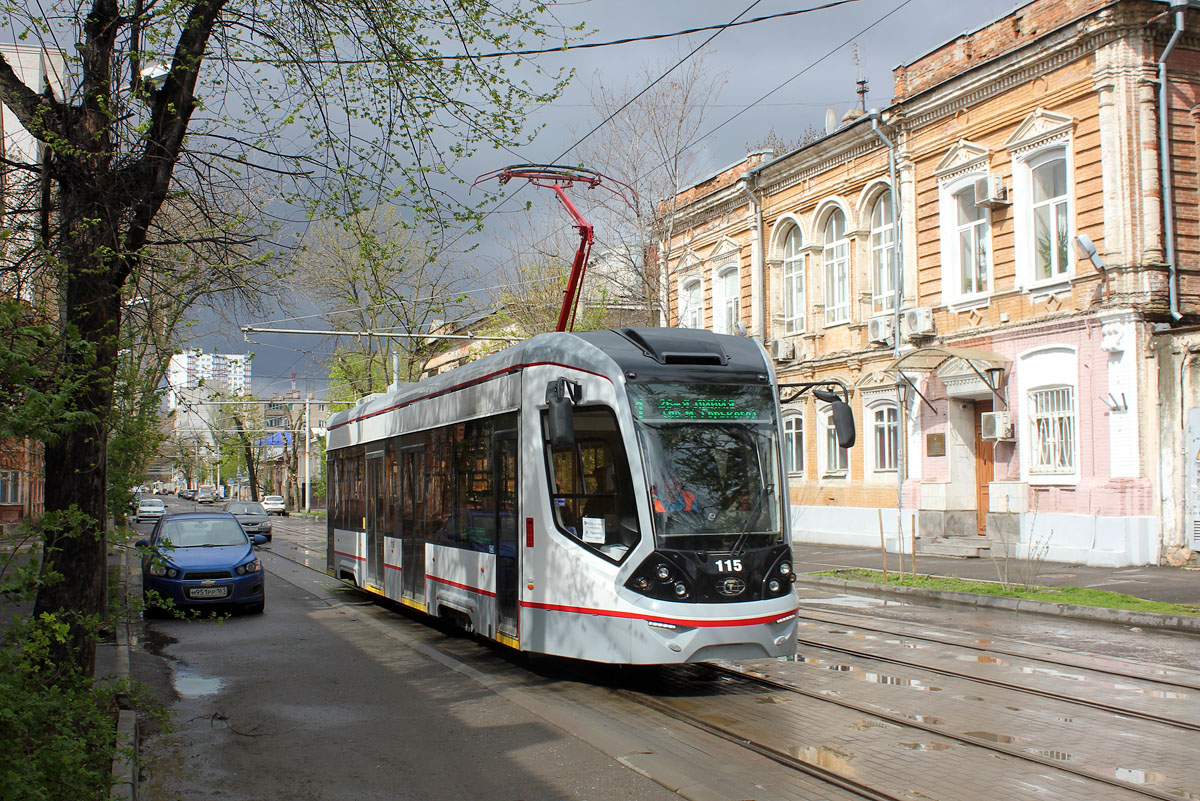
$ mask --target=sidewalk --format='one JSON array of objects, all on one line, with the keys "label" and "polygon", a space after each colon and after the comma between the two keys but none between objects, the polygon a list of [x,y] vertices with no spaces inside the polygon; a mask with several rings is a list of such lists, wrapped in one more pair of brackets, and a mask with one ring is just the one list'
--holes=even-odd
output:
[{"label": "sidewalk", "polygon": [[[1172,603],[1200,604],[1200,570],[1186,567],[1140,566],[1109,568],[1050,562],[1033,563],[1025,560],[981,558],[964,559],[917,554],[917,574],[952,577],[996,582],[1006,576],[1010,583],[1091,588],[1125,594],[1148,600]],[[881,570],[883,563],[879,550],[829,545],[794,543],[793,549],[798,579],[802,582],[838,587],[854,592],[897,594],[1088,619],[1099,620],[1133,626],[1152,626],[1200,633],[1200,617],[1161,615],[959,593],[951,593],[899,587],[891,588],[864,582],[818,577],[810,574],[839,569],[863,568]],[[900,571],[900,557],[895,554],[887,554],[888,571]],[[911,572],[911,555],[904,555],[904,571]]]}]

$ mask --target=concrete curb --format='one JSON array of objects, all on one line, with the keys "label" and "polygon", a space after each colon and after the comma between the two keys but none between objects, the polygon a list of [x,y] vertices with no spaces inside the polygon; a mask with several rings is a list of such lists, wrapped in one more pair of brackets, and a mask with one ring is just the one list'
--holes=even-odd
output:
[{"label": "concrete curb", "polygon": [[[138,770],[136,760],[138,745],[137,712],[129,709],[121,709],[119,713],[116,740],[117,751],[112,764],[113,783],[110,799],[123,801],[137,801],[138,789]],[[129,623],[127,619],[118,624],[116,635],[117,647],[114,673],[117,680],[128,680],[131,675],[131,653]],[[129,594],[128,589],[127,548],[121,548],[120,563],[120,585],[125,595]]]},{"label": "concrete curb", "polygon": [[1164,629],[1200,633],[1200,616],[1172,615],[1077,605],[989,595],[898,586],[886,586],[868,582],[800,574],[797,583],[838,588],[855,594],[886,595],[944,601],[979,606],[1113,623],[1121,625]]}]

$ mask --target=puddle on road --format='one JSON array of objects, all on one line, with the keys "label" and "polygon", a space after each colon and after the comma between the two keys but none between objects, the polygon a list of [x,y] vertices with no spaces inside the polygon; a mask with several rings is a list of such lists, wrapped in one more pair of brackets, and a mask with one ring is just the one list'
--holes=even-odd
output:
[{"label": "puddle on road", "polygon": [[940,751],[952,748],[952,744],[946,743],[896,743],[900,747],[908,750],[921,751]]},{"label": "puddle on road", "polygon": [[970,731],[962,733],[966,736],[997,743],[1014,743],[1017,739],[1011,735],[982,731]]},{"label": "puddle on road", "polygon": [[219,678],[201,676],[187,666],[177,665],[174,670],[173,681],[174,687],[181,698],[196,698],[217,693],[224,684]]}]

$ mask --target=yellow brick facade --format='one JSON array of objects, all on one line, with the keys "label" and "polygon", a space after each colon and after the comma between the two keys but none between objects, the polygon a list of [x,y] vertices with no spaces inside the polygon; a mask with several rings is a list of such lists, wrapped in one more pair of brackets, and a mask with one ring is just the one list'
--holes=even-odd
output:
[{"label": "yellow brick facade", "polygon": [[[752,158],[690,188],[677,199],[670,240],[657,243],[664,260],[666,325],[685,325],[697,279],[703,327],[724,330],[729,306],[723,274],[736,264],[737,320],[777,358],[780,383],[838,380],[850,388],[859,434],[844,473],[828,460],[823,406],[807,394],[784,407],[803,436],[803,468],[789,476],[796,538],[877,545],[881,518],[890,550],[909,538],[914,517],[923,540],[954,534],[978,537],[982,545],[1021,555],[1049,541],[1050,558],[1104,564],[1152,563],[1188,551],[1188,518],[1178,464],[1163,456],[1185,437],[1184,421],[1163,402],[1164,372],[1185,368],[1153,356],[1196,319],[1200,249],[1200,93],[1200,11],[1183,16],[1178,48],[1167,61],[1177,257],[1169,265],[1163,227],[1155,69],[1176,21],[1164,3],[1036,0],[897,69],[894,104],[871,114],[848,113],[838,129],[790,154]],[[903,288],[900,317],[874,309],[872,268],[874,203],[891,189],[890,156],[896,160]],[[841,251],[825,245],[827,222],[838,213],[845,218],[849,320],[827,320],[828,273]],[[804,329],[790,332],[785,316],[784,242],[792,228],[800,231],[804,280]],[[1180,410],[1199,392],[1186,377],[1174,404]],[[1006,419],[1014,423],[1012,438],[983,439]],[[991,200],[980,196],[982,178],[1003,189]],[[962,348],[995,357],[965,361]],[[906,466],[902,486],[888,456]],[[922,394],[902,390],[901,370]],[[889,424],[905,453],[888,444]],[[1096,245],[1093,258],[1080,250],[1087,239]],[[933,330],[920,330],[927,313]]]}]

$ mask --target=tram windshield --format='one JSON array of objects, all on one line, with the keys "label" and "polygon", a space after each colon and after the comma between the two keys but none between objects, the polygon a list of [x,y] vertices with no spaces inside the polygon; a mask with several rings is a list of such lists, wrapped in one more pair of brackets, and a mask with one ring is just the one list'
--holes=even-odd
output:
[{"label": "tram windshield", "polygon": [[777,544],[781,539],[781,501],[783,491],[778,474],[778,445],[774,398],[770,387],[737,385],[643,384],[628,387],[644,453],[651,494],[657,547],[671,550],[692,549],[720,551]]}]

